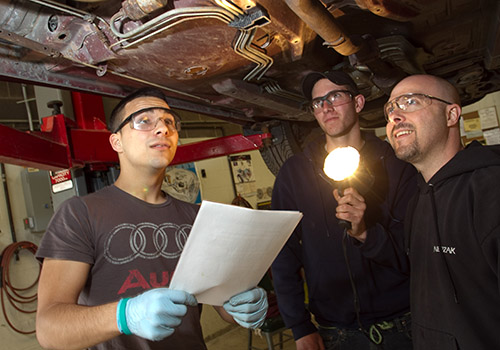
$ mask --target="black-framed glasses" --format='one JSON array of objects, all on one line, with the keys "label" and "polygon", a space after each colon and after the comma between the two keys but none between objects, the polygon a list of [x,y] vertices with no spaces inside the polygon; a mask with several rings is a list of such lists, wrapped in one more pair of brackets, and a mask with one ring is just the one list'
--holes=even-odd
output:
[{"label": "black-framed glasses", "polygon": [[323,103],[326,102],[333,107],[342,105],[348,103],[352,101],[353,95],[350,91],[346,90],[334,90],[323,96],[312,99],[310,106],[312,110],[315,110],[323,107]]},{"label": "black-framed glasses", "polygon": [[[155,129],[160,119],[165,124],[169,131],[173,133],[181,131],[181,124],[179,116],[171,109],[164,107],[148,107],[137,111],[131,114],[123,120],[113,133],[116,133],[129,123],[133,129],[143,131],[150,131]],[[161,111],[164,113],[158,113],[155,111]]]},{"label": "black-framed glasses", "polygon": [[388,102],[384,105],[384,112],[385,118],[387,122],[392,122],[395,120],[390,116],[394,111],[399,110],[409,113],[422,109],[432,104],[432,99],[449,105],[454,104],[440,98],[425,94],[419,93],[407,93],[399,96]]}]

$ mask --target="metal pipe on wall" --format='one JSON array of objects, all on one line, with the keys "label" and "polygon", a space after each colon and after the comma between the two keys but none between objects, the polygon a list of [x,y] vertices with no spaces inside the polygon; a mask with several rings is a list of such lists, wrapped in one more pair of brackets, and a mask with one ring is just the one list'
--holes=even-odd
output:
[{"label": "metal pipe on wall", "polygon": [[12,241],[13,243],[18,241],[17,240],[13,220],[12,213],[12,209],[10,203],[10,198],[7,184],[7,180],[5,170],[5,165],[2,163],[0,163],[0,169],[1,173],[4,192],[6,202],[9,225],[11,233]]},{"label": "metal pipe on wall", "polygon": [[33,125],[33,121],[28,99],[27,93],[26,84],[22,84],[21,87],[22,85],[23,100],[26,108],[28,119],[29,125],[29,129],[30,131],[34,131]]}]

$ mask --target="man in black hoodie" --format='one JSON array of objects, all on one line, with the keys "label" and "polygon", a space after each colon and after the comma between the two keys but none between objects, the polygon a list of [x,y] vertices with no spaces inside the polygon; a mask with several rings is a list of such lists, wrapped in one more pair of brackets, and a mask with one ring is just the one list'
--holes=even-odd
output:
[{"label": "man in black hoodie", "polygon": [[[408,201],[416,191],[415,168],[397,159],[389,144],[379,139],[375,135],[360,131],[358,113],[363,109],[365,100],[352,79],[345,73],[336,71],[324,73],[309,73],[303,83],[303,94],[310,99],[314,115],[325,134],[309,144],[303,152],[292,157],[283,165],[276,179],[272,200],[273,209],[301,211],[305,216],[272,265],[273,279],[281,314],[287,326],[292,329],[298,350],[369,349],[412,349],[409,334],[409,283],[408,270],[402,272],[388,265],[387,257],[394,254],[400,258],[400,266],[405,270],[408,266],[403,248],[403,220]],[[346,189],[342,198],[323,172],[323,165],[327,153],[340,146],[352,146],[360,151],[362,168],[370,173],[354,179],[351,187]],[[307,281],[308,305],[305,305],[304,282],[300,274],[303,270]],[[353,227],[345,231],[339,224],[339,219],[350,221]],[[312,312],[319,329],[311,319]]]},{"label": "man in black hoodie", "polygon": [[500,146],[484,146],[474,141],[464,149],[461,143],[459,124],[461,109],[458,93],[452,85],[443,79],[426,75],[405,77],[393,90],[391,96],[384,108],[388,122],[386,132],[398,158],[412,163],[419,171],[419,192],[410,205],[405,223],[407,236],[406,243],[411,265],[411,300],[414,348],[427,350],[470,349],[500,349],[500,281],[499,277],[500,257],[500,185]]}]

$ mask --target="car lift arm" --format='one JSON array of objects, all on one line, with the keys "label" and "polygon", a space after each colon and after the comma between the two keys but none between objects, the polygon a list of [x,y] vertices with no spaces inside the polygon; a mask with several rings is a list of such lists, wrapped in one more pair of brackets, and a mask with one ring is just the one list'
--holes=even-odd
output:
[{"label": "car lift arm", "polygon": [[[118,157],[108,142],[110,133],[106,128],[104,120],[104,114],[95,110],[96,101],[101,101],[99,96],[73,92],[73,101],[80,101],[75,104],[75,122],[59,114],[43,118],[41,132],[23,132],[0,124],[0,162],[22,166],[54,171],[82,167],[86,165],[114,165],[118,163]],[[271,138],[271,134],[264,133],[245,137],[241,135],[234,135],[178,146],[176,155],[171,164],[180,164],[263,148],[263,140]],[[82,99],[87,103],[81,103]],[[92,106],[87,108],[82,106]]]}]

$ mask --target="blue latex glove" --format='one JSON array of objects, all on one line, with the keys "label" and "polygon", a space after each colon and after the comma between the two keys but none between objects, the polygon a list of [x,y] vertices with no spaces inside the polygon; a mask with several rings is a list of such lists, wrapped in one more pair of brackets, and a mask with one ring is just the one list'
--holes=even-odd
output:
[{"label": "blue latex glove", "polygon": [[[129,299],[125,307],[125,319],[130,333],[150,340],[157,341],[167,337],[174,333],[175,328],[181,324],[182,318],[187,314],[187,306],[198,306],[197,301],[195,297],[187,292],[165,288],[156,288]],[[120,331],[123,328],[118,320]]]},{"label": "blue latex glove", "polygon": [[258,287],[252,289],[238,294],[230,298],[230,300],[224,303],[223,307],[234,319],[238,324],[246,328],[255,329],[260,327],[264,323],[268,307],[267,294],[265,290]]}]

